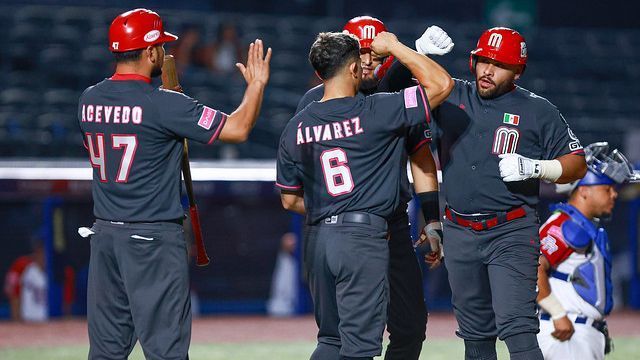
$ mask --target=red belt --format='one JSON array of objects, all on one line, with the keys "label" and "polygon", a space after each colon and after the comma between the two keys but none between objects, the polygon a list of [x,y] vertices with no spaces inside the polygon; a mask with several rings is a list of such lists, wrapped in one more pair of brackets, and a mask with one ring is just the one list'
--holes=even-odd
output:
[{"label": "red belt", "polygon": [[518,207],[506,212],[500,212],[487,215],[475,216],[467,216],[456,213],[447,206],[445,209],[446,218],[453,222],[465,227],[471,228],[477,231],[487,230],[503,223],[526,216],[526,211],[524,207]]}]

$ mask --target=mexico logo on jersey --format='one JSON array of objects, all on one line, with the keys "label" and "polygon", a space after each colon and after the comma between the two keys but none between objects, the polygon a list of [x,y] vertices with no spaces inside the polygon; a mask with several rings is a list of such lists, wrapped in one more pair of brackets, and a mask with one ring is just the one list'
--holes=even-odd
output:
[{"label": "mexico logo on jersey", "polygon": [[494,134],[494,138],[492,148],[492,154],[500,154],[515,153],[516,151],[519,140],[519,133],[518,129],[502,126],[497,128]]},{"label": "mexico logo on jersey", "polygon": [[518,126],[519,124],[520,116],[518,115],[508,113],[504,113],[503,119],[503,123]]}]

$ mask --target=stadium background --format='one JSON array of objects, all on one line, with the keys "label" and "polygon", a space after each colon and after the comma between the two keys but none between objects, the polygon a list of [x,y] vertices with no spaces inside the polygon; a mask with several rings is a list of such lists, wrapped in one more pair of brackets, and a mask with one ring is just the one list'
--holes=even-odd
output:
[{"label": "stadium background", "polygon": [[[377,16],[408,45],[431,24],[440,25],[457,43],[451,54],[435,58],[455,77],[469,79],[468,56],[483,29],[497,24],[515,27],[525,35],[530,56],[527,70],[520,84],[556,104],[584,144],[604,140],[619,148],[635,162],[640,164],[640,30],[637,19],[640,3],[621,1],[485,0],[379,1],[246,0],[228,1],[20,1],[0,0],[0,29],[4,43],[0,50],[0,154],[0,275],[5,273],[12,260],[29,251],[30,238],[41,237],[46,243],[51,317],[62,316],[62,288],[65,271],[73,269],[75,289],[71,315],[81,317],[85,314],[85,292],[88,242],[77,235],[76,228],[92,224],[91,200],[88,163],[76,123],[77,99],[83,89],[113,74],[113,61],[107,47],[108,24],[119,12],[136,7],[149,7],[161,13],[167,30],[180,35],[189,30],[197,30],[202,45],[214,40],[221,24],[234,24],[243,47],[258,36],[274,49],[271,77],[260,118],[247,143],[238,145],[217,144],[209,147],[194,145],[190,148],[194,168],[195,185],[207,246],[214,262],[206,268],[192,268],[193,285],[199,296],[202,314],[264,314],[280,238],[287,231],[299,231],[300,219],[281,209],[278,193],[271,182],[279,134],[314,77],[306,56],[316,33],[340,29],[347,19],[362,14]],[[613,242],[617,310],[640,310],[639,188],[624,187],[612,220],[606,226]],[[236,73],[218,73],[192,63],[180,74],[183,88],[190,95],[214,107],[230,112],[241,99],[244,80]],[[432,311],[450,312],[450,297],[445,268],[425,273],[425,295]],[[307,314],[311,307],[303,280],[299,282],[298,314]],[[560,199],[548,185],[542,188],[541,216],[548,216],[547,204]],[[9,317],[7,300],[0,294],[0,319]]]}]

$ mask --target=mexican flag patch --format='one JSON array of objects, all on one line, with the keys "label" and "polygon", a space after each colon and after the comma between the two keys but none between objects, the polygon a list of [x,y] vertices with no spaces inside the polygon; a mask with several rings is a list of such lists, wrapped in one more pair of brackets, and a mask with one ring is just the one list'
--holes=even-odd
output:
[{"label": "mexican flag patch", "polygon": [[519,125],[520,116],[518,115],[506,113],[504,113],[503,122],[503,123],[517,126],[518,125]]}]

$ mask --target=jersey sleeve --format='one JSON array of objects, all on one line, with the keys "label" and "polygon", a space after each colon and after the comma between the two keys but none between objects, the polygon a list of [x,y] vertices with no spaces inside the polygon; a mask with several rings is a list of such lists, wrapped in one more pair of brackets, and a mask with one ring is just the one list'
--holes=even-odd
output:
[{"label": "jersey sleeve", "polygon": [[302,189],[302,182],[299,173],[298,167],[297,167],[288,147],[286,128],[281,137],[277,157],[277,163],[276,186],[283,190],[295,191]]},{"label": "jersey sleeve", "polygon": [[432,140],[432,136],[431,131],[429,125],[425,123],[422,123],[417,125],[410,127],[407,132],[406,147],[407,153],[410,155],[414,154],[419,149],[423,146],[429,144]]},{"label": "jersey sleeve", "polygon": [[160,90],[161,95],[159,98],[160,103],[158,104],[162,123],[162,126],[170,132],[178,136],[206,144],[210,144],[218,138],[227,119],[228,115],[220,111],[204,105],[189,96],[177,92],[166,90]]},{"label": "jersey sleeve", "polygon": [[555,268],[562,262],[568,258],[574,251],[565,240],[561,227],[563,222],[566,221],[566,216],[562,214],[557,214],[555,219],[544,224],[540,230],[540,242],[541,252],[550,263],[551,267]]},{"label": "jersey sleeve", "polygon": [[545,112],[541,117],[541,144],[543,148],[543,159],[554,159],[567,154],[584,154],[583,148],[577,136],[573,133],[568,124],[560,112],[554,107],[550,110]]},{"label": "jersey sleeve", "polygon": [[403,65],[399,61],[395,60],[389,69],[384,76],[380,81],[377,88],[378,92],[396,92],[409,87],[417,85],[415,81],[411,72]]},{"label": "jersey sleeve", "polygon": [[431,114],[426,95],[424,89],[420,85],[410,87],[394,93],[378,93],[367,97],[367,100],[372,102],[370,106],[372,106],[375,113],[376,118],[380,119],[379,123],[383,123],[388,126],[394,129],[405,129],[422,124],[428,125],[431,120]]},{"label": "jersey sleeve", "polygon": [[321,84],[307,91],[299,101],[296,109],[295,114],[297,114],[313,101],[318,101],[322,99],[324,91],[323,85]]}]

